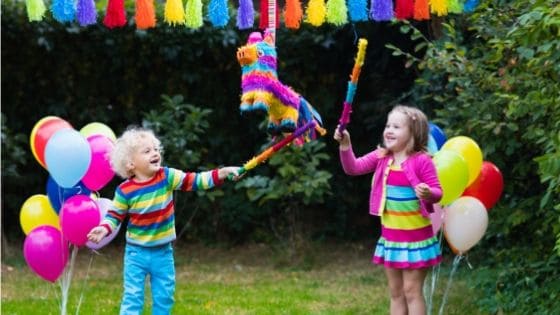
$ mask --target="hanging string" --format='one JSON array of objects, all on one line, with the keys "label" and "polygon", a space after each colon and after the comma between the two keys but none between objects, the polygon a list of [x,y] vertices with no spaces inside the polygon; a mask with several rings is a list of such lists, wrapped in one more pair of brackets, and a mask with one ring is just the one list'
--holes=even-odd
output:
[{"label": "hanging string", "polygon": [[453,277],[457,269],[460,262],[463,258],[465,256],[461,255],[456,255],[453,261],[453,264],[444,294],[442,300],[438,314],[438,315],[442,315],[443,313],[444,307],[447,301],[448,296],[451,286]]},{"label": "hanging string", "polygon": [[80,314],[79,313],[79,310],[83,300],[83,294],[85,286],[88,281],[89,276],[89,272],[91,268],[94,256],[95,251],[92,250],[90,254],[90,259],[86,273],[86,275],[84,280],[82,283],[81,293],[80,296],[76,310],[76,315]]}]

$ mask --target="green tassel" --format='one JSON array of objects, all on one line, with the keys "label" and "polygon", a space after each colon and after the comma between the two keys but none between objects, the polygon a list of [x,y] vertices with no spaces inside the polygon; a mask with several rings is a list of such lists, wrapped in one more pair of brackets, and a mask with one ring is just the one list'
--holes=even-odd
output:
[{"label": "green tassel", "polygon": [[326,18],[327,22],[339,26],[343,25],[348,22],[347,9],[346,5],[345,0],[328,0],[326,7]]},{"label": "green tassel", "polygon": [[26,6],[27,10],[28,18],[30,22],[35,21],[42,21],[43,18],[46,11],[46,7],[43,1],[44,0],[26,0]]},{"label": "green tassel", "polygon": [[203,5],[201,0],[187,0],[185,10],[185,22],[186,26],[190,28],[197,29],[203,26],[203,20],[202,9]]}]

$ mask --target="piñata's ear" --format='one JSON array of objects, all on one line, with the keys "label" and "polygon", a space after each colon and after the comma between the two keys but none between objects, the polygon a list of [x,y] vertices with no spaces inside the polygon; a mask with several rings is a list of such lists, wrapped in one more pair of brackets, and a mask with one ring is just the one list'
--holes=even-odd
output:
[{"label": "pi\u00f1ata's ear", "polygon": [[260,32],[253,32],[249,35],[247,43],[250,44],[251,44],[262,41],[262,36]]},{"label": "pi\u00f1ata's ear", "polygon": [[271,32],[271,31],[267,29],[264,33],[264,41],[269,44],[269,45],[274,46],[275,44],[274,32]]}]

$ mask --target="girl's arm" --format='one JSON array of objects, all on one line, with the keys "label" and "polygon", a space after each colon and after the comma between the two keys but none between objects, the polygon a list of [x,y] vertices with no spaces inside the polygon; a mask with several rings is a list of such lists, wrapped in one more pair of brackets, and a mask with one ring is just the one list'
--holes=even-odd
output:
[{"label": "girl's arm", "polygon": [[426,155],[421,164],[420,173],[420,180],[428,186],[430,193],[430,197],[426,200],[432,203],[436,203],[440,201],[443,193],[439,180],[437,176],[437,171],[435,166],[431,158]]},{"label": "girl's arm", "polygon": [[373,151],[361,157],[356,158],[352,149],[352,147],[346,150],[340,149],[339,153],[342,166],[346,174],[351,175],[361,175],[371,173],[376,170],[375,169],[379,160],[378,151]]}]

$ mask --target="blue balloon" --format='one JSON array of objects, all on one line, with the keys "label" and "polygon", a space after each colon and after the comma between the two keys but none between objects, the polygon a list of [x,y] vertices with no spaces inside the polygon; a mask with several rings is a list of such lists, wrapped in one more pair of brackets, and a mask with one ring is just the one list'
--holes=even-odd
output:
[{"label": "blue balloon", "polygon": [[439,150],[447,140],[447,138],[445,134],[441,128],[435,124],[430,122],[429,124],[430,134],[433,138],[437,146],[438,151]]},{"label": "blue balloon", "polygon": [[66,200],[75,195],[84,195],[89,196],[92,192],[80,181],[76,186],[69,188],[64,188],[58,185],[54,179],[50,176],[49,176],[46,187],[47,196],[51,205],[57,214],[58,214],[62,205]]},{"label": "blue balloon", "polygon": [[59,186],[66,188],[74,187],[82,178],[86,173],[89,167],[92,158],[91,149],[87,140],[77,131],[73,129],[61,129],[53,134],[47,143],[45,150],[45,160],[47,168],[50,174]]},{"label": "blue balloon", "polygon": [[428,140],[427,148],[429,153],[432,155],[439,151],[439,150],[435,141],[432,135],[430,133]]}]

